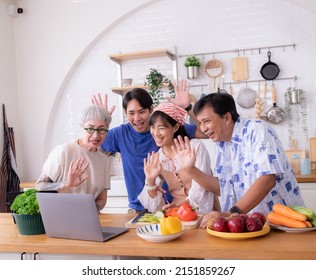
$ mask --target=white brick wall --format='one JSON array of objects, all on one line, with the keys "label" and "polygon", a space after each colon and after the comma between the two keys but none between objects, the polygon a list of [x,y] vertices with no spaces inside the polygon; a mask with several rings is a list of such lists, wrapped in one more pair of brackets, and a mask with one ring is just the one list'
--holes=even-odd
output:
[{"label": "white brick wall", "polygon": [[[136,12],[132,15],[125,19],[87,48],[87,53],[74,67],[60,92],[56,108],[49,125],[51,129],[46,136],[46,154],[57,144],[80,135],[77,115],[85,105],[89,104],[92,94],[99,92],[109,94],[111,104],[116,104],[116,110],[113,116],[112,126],[118,126],[122,121],[121,97],[110,92],[110,88],[117,85],[117,65],[108,58],[108,54],[114,53],[176,47],[178,54],[204,53],[216,51],[297,43],[295,52],[292,48],[280,49],[271,49],[272,55],[272,60],[278,64],[281,70],[279,77],[288,77],[297,75],[296,87],[303,88],[307,101],[309,136],[316,136],[314,121],[316,116],[315,104],[316,74],[316,20],[315,15],[292,4],[287,1],[280,0],[276,1],[266,0],[259,1],[251,0],[174,0],[172,1],[160,1]],[[150,60],[142,60],[124,63],[123,77],[132,77],[135,83],[143,83],[150,67],[155,67],[170,78],[172,77],[170,61],[164,58]],[[249,69],[249,79],[261,79],[259,72],[261,67],[267,60],[266,49],[260,54],[256,51],[244,53],[248,57]],[[215,57],[223,61],[225,69],[224,78],[225,82],[231,81],[231,69],[230,60],[237,55],[233,53],[216,55]],[[278,97],[278,106],[284,107],[283,94],[289,86],[293,86],[293,81],[275,81]],[[285,148],[288,148],[288,135],[286,122],[274,126],[279,133]],[[300,123],[294,123],[299,148],[308,149],[307,142],[300,129]],[[178,61],[178,73],[180,79],[185,78],[186,74],[183,64],[184,58],[180,57]],[[192,85],[208,83],[207,78],[201,67],[199,80],[191,80]],[[241,116],[253,116],[254,109],[249,110],[240,110]],[[192,93],[198,98],[201,93],[201,87],[192,87]],[[239,89],[247,84],[232,85],[235,98]],[[201,58],[203,66],[213,56],[209,55]],[[271,106],[270,92],[267,101],[267,107]],[[258,84],[248,84],[257,91]],[[207,86],[202,89],[207,94]],[[268,82],[269,88],[272,82]]]}]

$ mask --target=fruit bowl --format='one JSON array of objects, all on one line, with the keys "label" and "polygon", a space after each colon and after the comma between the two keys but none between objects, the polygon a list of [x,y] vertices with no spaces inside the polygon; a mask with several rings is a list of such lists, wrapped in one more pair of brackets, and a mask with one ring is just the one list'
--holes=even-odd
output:
[{"label": "fruit bowl", "polygon": [[147,241],[152,242],[167,242],[173,240],[177,238],[183,234],[185,230],[185,226],[182,226],[182,231],[178,233],[165,235],[162,235],[160,231],[160,225],[158,224],[152,224],[148,225],[142,226],[136,229],[136,234],[141,238]]},{"label": "fruit bowl", "polygon": [[247,239],[257,237],[268,234],[270,232],[270,228],[269,223],[266,222],[263,227],[262,230],[253,232],[234,233],[226,232],[220,232],[212,230],[209,228],[207,228],[208,235],[209,234],[217,237],[234,240]]}]

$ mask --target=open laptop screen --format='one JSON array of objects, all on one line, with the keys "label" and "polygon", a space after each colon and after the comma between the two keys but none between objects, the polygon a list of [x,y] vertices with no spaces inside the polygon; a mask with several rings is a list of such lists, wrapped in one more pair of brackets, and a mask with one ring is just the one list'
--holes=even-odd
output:
[{"label": "open laptop screen", "polygon": [[93,196],[89,194],[41,193],[37,193],[37,197],[46,233],[48,236],[53,237],[96,241],[106,241],[127,231],[126,227],[112,227],[102,228],[99,219],[99,213],[97,210]]}]

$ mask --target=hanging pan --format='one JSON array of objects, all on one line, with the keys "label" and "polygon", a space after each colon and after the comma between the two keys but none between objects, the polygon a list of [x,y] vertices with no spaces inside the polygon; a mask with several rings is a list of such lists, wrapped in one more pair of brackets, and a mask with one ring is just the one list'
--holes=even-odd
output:
[{"label": "hanging pan", "polygon": [[276,105],[276,92],[274,84],[273,84],[271,89],[273,106],[269,109],[266,113],[267,116],[269,121],[274,124],[278,124],[278,123],[282,122],[285,113],[284,112],[281,108]]},{"label": "hanging pan", "polygon": [[270,60],[271,56],[271,52],[269,50],[267,54],[268,56],[268,62],[264,64],[261,68],[260,73],[262,77],[266,80],[272,80],[276,79],[279,74],[280,70],[277,64],[273,62]]}]

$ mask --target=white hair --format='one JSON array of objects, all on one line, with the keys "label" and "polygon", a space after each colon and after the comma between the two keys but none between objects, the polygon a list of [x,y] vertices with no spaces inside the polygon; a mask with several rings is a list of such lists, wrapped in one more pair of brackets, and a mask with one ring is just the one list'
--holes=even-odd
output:
[{"label": "white hair", "polygon": [[86,107],[82,110],[82,111],[80,115],[80,122],[82,125],[89,121],[93,120],[97,120],[104,121],[106,125],[110,125],[112,119],[110,113],[104,108],[100,106],[96,105],[91,105]]}]

